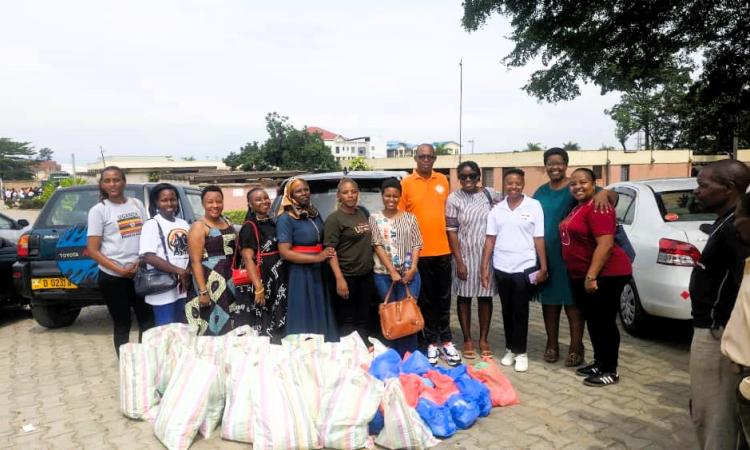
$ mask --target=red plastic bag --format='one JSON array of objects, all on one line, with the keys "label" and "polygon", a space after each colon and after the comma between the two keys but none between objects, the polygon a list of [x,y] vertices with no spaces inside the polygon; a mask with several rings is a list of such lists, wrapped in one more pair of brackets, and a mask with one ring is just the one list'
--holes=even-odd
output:
[{"label": "red plastic bag", "polygon": [[399,377],[406,402],[410,407],[415,408],[417,404],[422,391],[427,388],[419,375],[413,374],[406,374],[402,373]]},{"label": "red plastic bag", "polygon": [[435,370],[429,370],[424,376],[434,384],[434,387],[425,387],[420,396],[429,400],[439,406],[443,406],[450,396],[461,393],[452,378],[448,375],[444,375]]},{"label": "red plastic bag", "polygon": [[467,367],[469,375],[485,384],[489,389],[493,406],[506,406],[520,404],[519,398],[509,379],[501,372],[500,368],[491,357],[483,357],[481,361]]}]

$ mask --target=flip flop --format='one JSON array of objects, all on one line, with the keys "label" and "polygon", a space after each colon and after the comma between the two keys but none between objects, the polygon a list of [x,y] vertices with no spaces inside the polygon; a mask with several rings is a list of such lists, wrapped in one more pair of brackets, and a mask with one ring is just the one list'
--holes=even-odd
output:
[{"label": "flip flop", "polygon": [[481,352],[481,356],[484,357],[494,357],[494,352],[491,350],[484,350]]}]

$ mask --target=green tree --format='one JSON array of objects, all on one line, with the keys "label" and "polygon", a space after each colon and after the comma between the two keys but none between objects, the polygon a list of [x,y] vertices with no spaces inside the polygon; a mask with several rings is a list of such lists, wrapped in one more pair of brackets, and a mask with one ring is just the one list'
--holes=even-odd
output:
[{"label": "green tree", "polygon": [[190,155],[191,156],[182,157],[182,160],[185,161],[194,161],[197,159],[194,156]]},{"label": "green tree", "polygon": [[536,143],[531,142],[527,143],[527,146],[524,151],[542,151],[545,149],[544,148],[541,143]]},{"label": "green tree", "polygon": [[4,179],[31,179],[33,175],[30,165],[33,161],[32,159],[36,152],[28,142],[20,142],[14,141],[8,138],[0,138],[0,176]]},{"label": "green tree", "polygon": [[361,156],[353,158],[347,162],[348,169],[351,171],[369,171],[373,168],[368,164],[366,159]]},{"label": "green tree", "polygon": [[241,153],[230,152],[230,154],[221,160],[221,161],[229,167],[231,171],[235,171],[243,162]]},{"label": "green tree", "polygon": [[451,151],[450,150],[445,144],[446,143],[440,142],[442,143],[435,143],[434,146],[435,151],[435,155],[440,156],[447,155],[451,155]]},{"label": "green tree", "polygon": [[[601,88],[602,93],[618,91],[630,94],[647,93],[669,83],[676,69],[690,72],[694,76],[689,91],[680,101],[682,112],[678,121],[680,140],[694,146],[702,136],[715,135],[716,147],[725,148],[739,141],[742,146],[750,137],[750,88],[750,28],[746,25],[750,13],[750,3],[745,0],[647,0],[635,2],[628,0],[592,0],[584,4],[576,0],[464,0],[463,26],[469,31],[478,30],[495,12],[509,17],[513,28],[510,37],[515,47],[503,60],[508,67],[521,67],[532,61],[541,60],[544,68],[533,72],[524,88],[530,95],[546,101],[570,100],[580,95],[580,84],[593,83]],[[702,52],[700,59],[694,57],[696,52]]]},{"label": "green tree", "polygon": [[239,161],[241,170],[300,170],[304,171],[321,170],[330,171],[340,169],[338,164],[319,134],[308,133],[307,129],[297,129],[288,123],[288,118],[273,112],[266,115],[266,129],[269,135],[266,141],[260,146],[257,142],[249,143],[240,149],[239,157],[230,153],[230,162],[235,163]]},{"label": "green tree", "polygon": [[38,152],[38,159],[41,160],[45,160],[47,161],[52,160],[53,151],[47,147],[40,149]]},{"label": "green tree", "polygon": [[580,145],[575,142],[571,141],[563,144],[563,149],[567,151],[576,151],[580,150]]}]

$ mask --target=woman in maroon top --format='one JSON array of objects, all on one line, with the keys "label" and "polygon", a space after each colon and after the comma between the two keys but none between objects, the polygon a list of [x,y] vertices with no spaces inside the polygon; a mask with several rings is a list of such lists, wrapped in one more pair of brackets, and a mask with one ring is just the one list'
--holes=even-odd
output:
[{"label": "woman in maroon top", "polygon": [[579,203],[559,225],[563,259],[567,267],[575,300],[582,311],[586,322],[594,351],[594,362],[576,371],[577,375],[584,376],[584,385],[599,387],[617,383],[620,379],[617,371],[620,337],[616,322],[620,296],[632,273],[631,263],[623,250],[615,244],[616,220],[614,210],[606,212],[596,212],[593,203],[595,188],[595,175],[589,168],[579,168],[571,174],[570,192]]}]

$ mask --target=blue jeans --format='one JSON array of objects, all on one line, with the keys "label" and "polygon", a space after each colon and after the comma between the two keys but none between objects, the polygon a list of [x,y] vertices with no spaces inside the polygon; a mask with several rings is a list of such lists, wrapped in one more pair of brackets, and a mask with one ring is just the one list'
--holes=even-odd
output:
[{"label": "blue jeans", "polygon": [[[396,339],[389,342],[390,347],[397,351],[403,357],[405,353],[417,351],[418,346],[417,333],[411,335]],[[383,299],[391,285],[392,281],[389,275],[374,273],[375,286],[381,299]],[[415,299],[419,297],[421,286],[421,281],[418,271],[412,280],[408,285],[410,292]],[[391,294],[391,299],[403,299],[406,295],[405,286],[401,283],[396,283]]]},{"label": "blue jeans", "polygon": [[185,308],[186,298],[181,298],[171,303],[163,305],[153,305],[152,307],[154,316],[155,326],[159,326],[174,323],[186,323],[186,317]]}]

